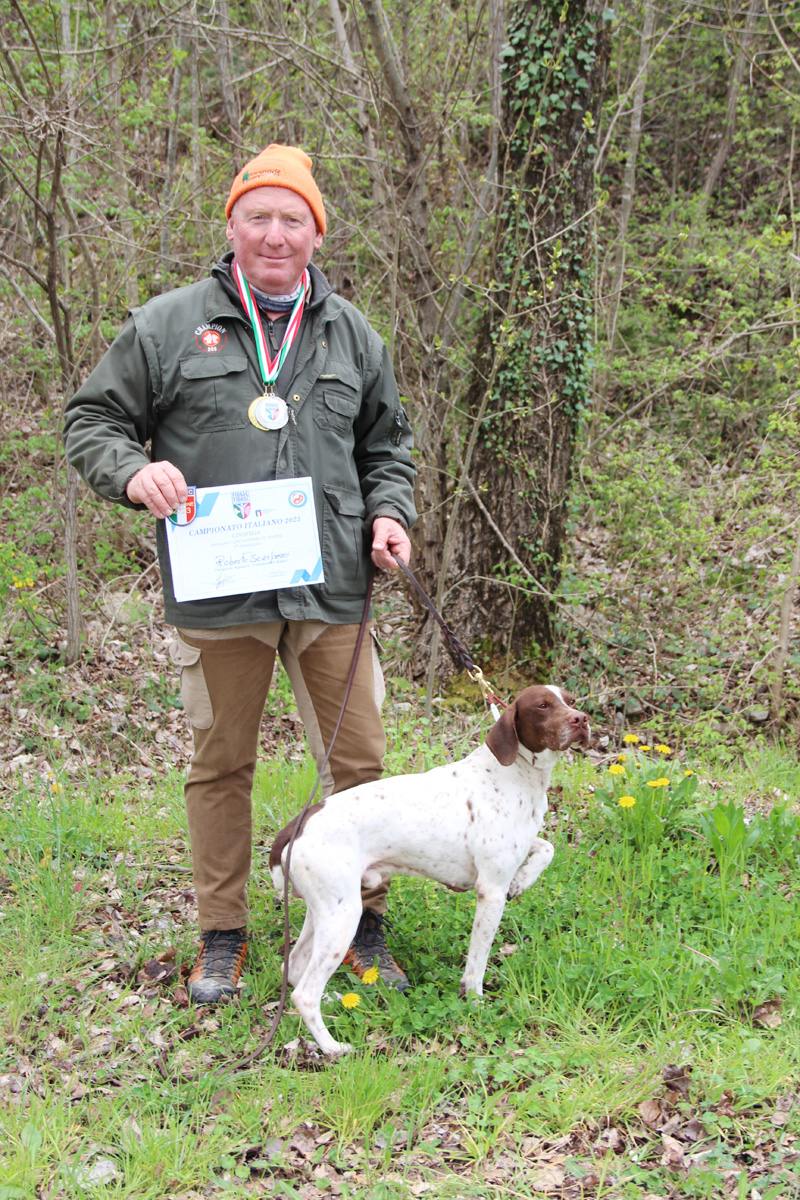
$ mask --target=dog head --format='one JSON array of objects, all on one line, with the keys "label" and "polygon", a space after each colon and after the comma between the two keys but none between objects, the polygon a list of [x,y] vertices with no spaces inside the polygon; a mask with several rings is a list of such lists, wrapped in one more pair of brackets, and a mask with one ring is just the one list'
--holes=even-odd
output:
[{"label": "dog head", "polygon": [[560,752],[576,742],[587,746],[589,739],[589,723],[586,714],[574,708],[574,698],[559,687],[548,685],[537,685],[525,689],[504,711],[486,737],[486,743],[501,765],[507,766],[514,763],[520,744],[535,755],[547,750]]}]

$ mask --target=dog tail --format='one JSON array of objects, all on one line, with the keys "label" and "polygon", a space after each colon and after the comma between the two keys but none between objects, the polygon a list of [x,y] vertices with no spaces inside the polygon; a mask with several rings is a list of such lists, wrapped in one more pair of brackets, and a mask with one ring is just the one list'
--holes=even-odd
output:
[{"label": "dog tail", "polygon": [[[292,837],[299,818],[295,817],[277,834],[269,855],[269,868],[275,886],[280,890],[284,887],[284,875],[282,867],[283,852]],[[303,815],[301,824],[297,836],[300,836],[308,818],[324,806],[324,800],[316,803],[308,808]]]}]

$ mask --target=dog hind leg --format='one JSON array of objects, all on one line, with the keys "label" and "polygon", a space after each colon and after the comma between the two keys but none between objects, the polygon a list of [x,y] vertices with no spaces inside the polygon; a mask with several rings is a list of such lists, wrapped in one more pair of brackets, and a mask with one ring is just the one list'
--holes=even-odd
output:
[{"label": "dog hind leg", "polygon": [[306,968],[312,951],[313,939],[313,917],[311,911],[307,909],[302,930],[290,954],[288,968],[288,975],[289,983],[294,987],[300,980]]},{"label": "dog hind leg", "polygon": [[310,1033],[325,1054],[336,1055],[352,1051],[352,1046],[335,1040],[325,1026],[321,1011],[322,996],[328,981],[341,963],[357,929],[362,910],[360,891],[349,900],[333,908],[318,910],[313,913],[313,940],[305,969],[292,993],[292,1000]]}]

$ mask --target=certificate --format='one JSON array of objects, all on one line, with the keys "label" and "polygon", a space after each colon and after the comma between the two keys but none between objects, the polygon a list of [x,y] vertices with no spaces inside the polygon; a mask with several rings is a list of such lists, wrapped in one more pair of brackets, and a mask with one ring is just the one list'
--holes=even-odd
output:
[{"label": "certificate", "polygon": [[311,477],[203,488],[190,486],[187,502],[165,522],[175,598],[179,602],[324,582],[322,563]]}]

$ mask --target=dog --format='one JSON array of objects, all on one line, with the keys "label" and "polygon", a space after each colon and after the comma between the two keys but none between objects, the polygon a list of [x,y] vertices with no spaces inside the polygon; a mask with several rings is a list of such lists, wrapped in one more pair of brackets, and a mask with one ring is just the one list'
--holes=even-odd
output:
[{"label": "dog", "polygon": [[[322,1019],[321,1000],[327,982],[341,963],[355,933],[362,913],[361,887],[375,887],[382,877],[399,873],[435,879],[455,891],[476,890],[476,904],[461,992],[480,996],[490,951],[506,902],[529,889],[553,859],[553,845],[538,837],[547,809],[547,792],[553,767],[563,751],[574,744],[589,744],[588,716],[574,708],[574,699],[557,686],[528,686],[502,714],[479,747],[464,759],[423,773],[386,778],[344,790],[310,809],[291,850],[290,881],[308,907],[303,928],[289,958],[288,975],[295,1007],[323,1053],[336,1056],[353,1048],[332,1038]],[[286,850],[297,818],[278,835],[270,853],[270,873],[276,888],[283,890]]]}]

